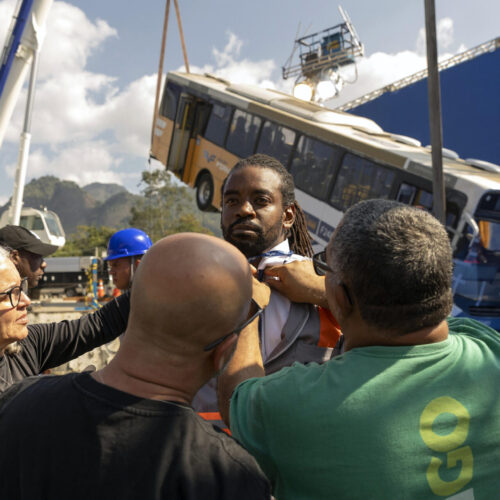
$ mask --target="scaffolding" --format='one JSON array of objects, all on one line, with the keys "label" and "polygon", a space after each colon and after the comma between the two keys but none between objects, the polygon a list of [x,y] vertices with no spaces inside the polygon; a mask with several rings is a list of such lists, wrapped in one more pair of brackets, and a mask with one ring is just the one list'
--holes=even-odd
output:
[{"label": "scaffolding", "polygon": [[[291,77],[301,77],[314,79],[315,76],[329,70],[341,67],[355,62],[355,57],[363,56],[364,52],[363,44],[361,43],[349,18],[343,9],[339,6],[344,22],[316,33],[299,38],[295,40],[292,54],[282,68],[282,75],[285,80]],[[294,56],[298,48],[299,54],[299,61],[294,64]]]}]

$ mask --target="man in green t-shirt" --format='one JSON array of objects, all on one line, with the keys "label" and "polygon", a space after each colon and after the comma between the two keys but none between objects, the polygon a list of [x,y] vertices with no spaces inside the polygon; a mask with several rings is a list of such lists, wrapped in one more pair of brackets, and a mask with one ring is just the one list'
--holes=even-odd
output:
[{"label": "man in green t-shirt", "polygon": [[234,356],[219,381],[220,408],[233,435],[253,454],[270,479],[276,499],[363,498],[405,499],[452,498],[458,500],[498,498],[500,490],[500,337],[497,332],[473,320],[447,318],[452,306],[452,255],[446,231],[438,221],[425,211],[390,201],[370,200],[353,206],[338,225],[325,253],[315,257],[316,267],[326,272],[326,288],[330,309],[338,320],[345,338],[345,353],[324,364],[294,365],[267,377],[263,376],[257,326],[253,324],[241,333]]}]

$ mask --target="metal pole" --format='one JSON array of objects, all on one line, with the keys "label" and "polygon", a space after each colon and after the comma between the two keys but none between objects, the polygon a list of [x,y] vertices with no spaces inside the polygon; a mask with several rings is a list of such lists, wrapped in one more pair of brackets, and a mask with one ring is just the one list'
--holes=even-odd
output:
[{"label": "metal pole", "polygon": [[38,67],[38,58],[39,52],[37,48],[33,53],[28,92],[23,129],[21,136],[19,149],[18,164],[16,171],[16,176],[14,186],[14,191],[11,206],[11,223],[14,225],[19,225],[22,206],[27,167],[31,138],[31,119],[34,100],[36,79]]},{"label": "metal pole", "polygon": [[161,48],[160,58],[159,65],[156,90],[154,109],[153,118],[152,130],[151,135],[151,145],[153,144],[154,134],[158,112],[158,106],[160,93],[161,89],[161,85],[163,70],[164,55],[165,51],[167,30],[168,24],[170,5],[170,0],[167,0],[166,5],[165,15],[163,28]]},{"label": "metal pole", "polygon": [[188,60],[187,53],[185,45],[184,38],[181,21],[180,12],[178,4],[178,0],[174,0],[174,2],[178,24],[179,31],[181,42],[183,53],[186,71],[186,73],[190,73],[190,70]]},{"label": "metal pole", "polygon": [[435,216],[441,223],[445,224],[445,196],[442,161],[442,126],[441,113],[440,84],[438,67],[436,25],[435,14],[435,4],[434,0],[425,0],[426,45],[427,49],[428,82],[429,115],[431,144],[432,150],[433,184],[433,211]]}]

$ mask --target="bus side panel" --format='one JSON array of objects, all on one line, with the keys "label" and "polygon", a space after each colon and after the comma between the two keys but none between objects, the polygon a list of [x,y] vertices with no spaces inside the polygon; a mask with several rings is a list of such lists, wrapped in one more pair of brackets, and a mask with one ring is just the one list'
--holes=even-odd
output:
[{"label": "bus side panel", "polygon": [[152,156],[166,166],[171,141],[174,127],[173,121],[165,117],[158,115],[155,124],[151,150],[151,156]]},{"label": "bus side panel", "polygon": [[343,212],[312,196],[296,188],[295,193],[297,200],[304,212],[306,219],[308,230],[310,235],[313,240],[314,250],[319,251],[324,249],[328,243],[333,232],[343,216]]},{"label": "bus side panel", "polygon": [[189,169],[189,177],[186,176],[185,182],[191,186],[195,186],[196,181],[200,172],[204,170],[210,172],[214,186],[214,193],[212,205],[219,210],[220,208],[221,199],[220,192],[222,184],[232,168],[240,158],[221,147],[216,145],[198,135],[193,153],[191,165]]}]

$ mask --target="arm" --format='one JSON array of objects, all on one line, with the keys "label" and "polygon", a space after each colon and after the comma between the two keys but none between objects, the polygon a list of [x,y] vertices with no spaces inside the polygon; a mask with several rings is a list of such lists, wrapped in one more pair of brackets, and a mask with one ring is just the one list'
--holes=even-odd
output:
[{"label": "arm", "polygon": [[264,272],[264,281],[272,288],[276,290],[288,298],[291,302],[308,303],[318,305],[326,309],[330,309],[326,298],[325,283],[325,276],[319,276],[315,273],[312,261],[308,260],[302,261],[294,261],[290,263],[266,268]]},{"label": "arm", "polygon": [[[250,378],[261,377],[265,375],[260,347],[259,332],[258,328],[259,318],[258,318],[241,332],[233,355],[222,374],[218,378],[218,394],[219,410],[224,421],[229,427],[229,412],[230,400],[233,392],[237,385]],[[254,277],[253,298],[262,308],[268,305],[270,293],[269,287],[259,282]]]},{"label": "arm", "polygon": [[30,363],[33,374],[37,374],[49,368],[53,368],[71,360],[93,349],[113,340],[126,330],[130,305],[128,292],[109,302],[100,309],[77,320],[67,320],[56,323],[39,324],[29,325],[29,335],[23,342],[23,349],[32,356]]},{"label": "arm", "polygon": [[251,325],[241,332],[234,354],[223,373],[218,378],[218,394],[219,410],[224,421],[230,427],[229,416],[230,399],[235,388],[242,382],[250,378],[265,376],[260,348],[258,329],[258,318]]}]

